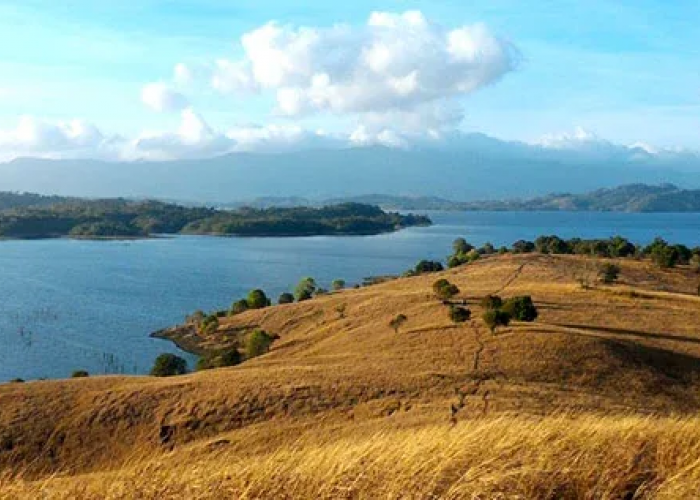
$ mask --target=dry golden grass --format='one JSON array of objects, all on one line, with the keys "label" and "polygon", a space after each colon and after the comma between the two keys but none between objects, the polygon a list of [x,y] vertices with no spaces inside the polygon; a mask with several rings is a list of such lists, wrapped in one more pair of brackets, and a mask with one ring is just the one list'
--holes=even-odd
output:
[{"label": "dry golden grass", "polygon": [[[643,262],[622,260],[621,284],[584,290],[576,283],[580,274],[592,272],[593,261],[577,257],[528,255],[489,258],[463,268],[339,293],[300,304],[275,307],[230,318],[204,344],[218,347],[243,329],[262,328],[281,337],[269,354],[236,367],[162,380],[140,377],[96,378],[0,386],[0,497],[13,498],[436,498],[625,498],[644,497],[689,498],[698,478],[700,386],[700,301],[696,296],[698,276],[687,270],[660,271]],[[541,313],[536,324],[514,324],[493,337],[481,322],[480,298],[492,293],[508,296],[531,294]],[[470,322],[455,326],[431,290],[433,282],[444,277],[458,285],[475,318]],[[396,333],[388,324],[400,313],[409,319]]]},{"label": "dry golden grass", "polygon": [[503,498],[600,499],[639,498],[697,499],[700,476],[700,418],[585,417],[546,417],[542,419],[501,416],[451,426],[433,425],[412,429],[391,427],[386,424],[346,428],[339,432],[309,431],[274,449],[243,456],[221,444],[186,448],[157,458],[133,460],[120,470],[66,478],[55,477],[33,482],[6,480],[3,491],[6,498],[89,499],[164,499],[187,498],[214,499],[230,498],[319,499]]}]

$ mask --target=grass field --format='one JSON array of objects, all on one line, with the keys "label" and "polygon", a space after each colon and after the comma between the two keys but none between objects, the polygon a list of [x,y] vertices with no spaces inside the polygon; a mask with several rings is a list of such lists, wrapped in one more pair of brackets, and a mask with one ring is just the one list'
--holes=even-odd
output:
[{"label": "grass field", "polygon": [[[228,319],[205,342],[224,346],[236,331],[259,328],[281,336],[269,354],[235,367],[168,379],[116,377],[0,385],[0,498],[654,498],[695,498],[700,475],[700,298],[696,296],[699,276],[687,269],[661,271],[644,262],[623,259],[620,284],[583,289],[578,283],[582,276],[595,274],[600,261],[572,256],[514,255],[489,258],[462,268],[333,294],[302,303],[249,312]],[[531,294],[541,314],[535,323],[516,323],[492,336],[481,320],[481,298],[495,292],[504,297]],[[474,319],[462,325],[452,324],[446,307],[432,295],[432,282],[443,277],[458,285]],[[400,313],[409,318],[396,333],[388,324]]]}]

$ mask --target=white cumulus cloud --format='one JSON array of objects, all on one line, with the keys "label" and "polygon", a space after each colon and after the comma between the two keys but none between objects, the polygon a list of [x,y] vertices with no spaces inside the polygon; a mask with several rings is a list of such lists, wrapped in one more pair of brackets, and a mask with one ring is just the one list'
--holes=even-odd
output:
[{"label": "white cumulus cloud", "polygon": [[448,29],[429,21],[419,11],[400,13],[373,13],[363,27],[335,26],[327,28],[287,26],[272,22],[244,35],[241,42],[244,55],[241,59],[216,61],[212,80],[213,87],[223,93],[266,91],[274,93],[279,114],[294,117],[325,112],[340,114],[372,114],[375,120],[383,118],[387,121],[396,114],[415,115],[414,121],[420,121],[426,112],[433,123],[440,116],[432,112],[435,107],[453,110],[444,115],[447,121],[432,125],[454,126],[454,116],[461,116],[460,98],[497,81],[516,67],[519,61],[518,52],[510,42],[495,35],[483,23]]},{"label": "white cumulus cloud", "polygon": [[186,97],[169,86],[163,83],[151,83],[143,87],[141,94],[141,99],[144,104],[151,109],[159,113],[170,112],[180,112],[188,106],[188,101]]}]

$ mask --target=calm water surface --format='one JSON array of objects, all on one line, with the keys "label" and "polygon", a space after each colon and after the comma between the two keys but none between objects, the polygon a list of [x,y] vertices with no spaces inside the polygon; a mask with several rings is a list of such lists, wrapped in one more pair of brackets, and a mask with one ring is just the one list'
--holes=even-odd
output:
[{"label": "calm water surface", "polygon": [[[67,377],[74,369],[85,369],[93,373],[118,373],[141,374],[148,372],[155,357],[162,352],[178,352],[170,343],[148,338],[150,332],[182,321],[184,315],[197,309],[211,310],[227,308],[233,300],[260,286],[274,298],[293,287],[302,276],[314,276],[324,287],[338,277],[354,283],[369,275],[401,273],[422,258],[445,259],[455,238],[462,235],[475,244],[509,245],[518,239],[533,239],[540,234],[555,234],[565,237],[605,237],[620,234],[642,244],[657,236],[692,246],[700,245],[700,214],[512,213],[430,213],[435,225],[428,228],[414,228],[393,234],[370,237],[247,238],[181,237],[128,242],[104,242],[61,240],[0,242],[0,381],[18,377],[26,379]],[[187,356],[192,367],[195,358]]]}]

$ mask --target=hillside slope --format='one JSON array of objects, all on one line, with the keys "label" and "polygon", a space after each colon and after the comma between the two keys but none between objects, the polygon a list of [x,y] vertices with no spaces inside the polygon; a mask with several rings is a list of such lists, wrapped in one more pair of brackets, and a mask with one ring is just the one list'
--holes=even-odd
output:
[{"label": "hillside slope", "polygon": [[[580,275],[595,272],[594,261],[572,256],[515,255],[485,259],[472,265],[432,275],[402,279],[362,289],[345,291],[303,303],[247,312],[229,319],[207,342],[224,345],[238,331],[259,327],[281,336],[270,353],[236,367],[168,379],[114,377],[0,386],[0,470],[23,472],[28,479],[48,473],[105,473],[109,468],[122,467],[125,475],[137,473],[129,467],[143,459],[174,467],[187,455],[211,463],[220,453],[241,462],[263,453],[272,462],[276,453],[291,453],[301,446],[296,440],[313,440],[312,447],[329,447],[343,438],[360,446],[370,433],[400,433],[408,429],[432,429],[439,435],[443,427],[453,425],[475,438],[459,421],[478,421],[508,428],[507,419],[518,419],[519,426],[564,414],[611,419],[621,425],[621,415],[665,417],[696,413],[700,404],[700,299],[696,295],[698,277],[688,270],[659,271],[645,262],[623,261],[620,285],[583,290],[576,282]],[[495,292],[504,297],[531,294],[541,313],[535,324],[516,323],[492,336],[481,321],[480,298]],[[451,323],[445,306],[432,295],[431,284],[443,276],[458,285],[473,314],[473,320],[461,326]],[[388,323],[400,313],[409,318],[397,334]],[[76,486],[67,479],[51,486],[65,492]],[[7,480],[5,488],[34,488]],[[78,476],[77,481],[90,481],[91,476]]]}]

